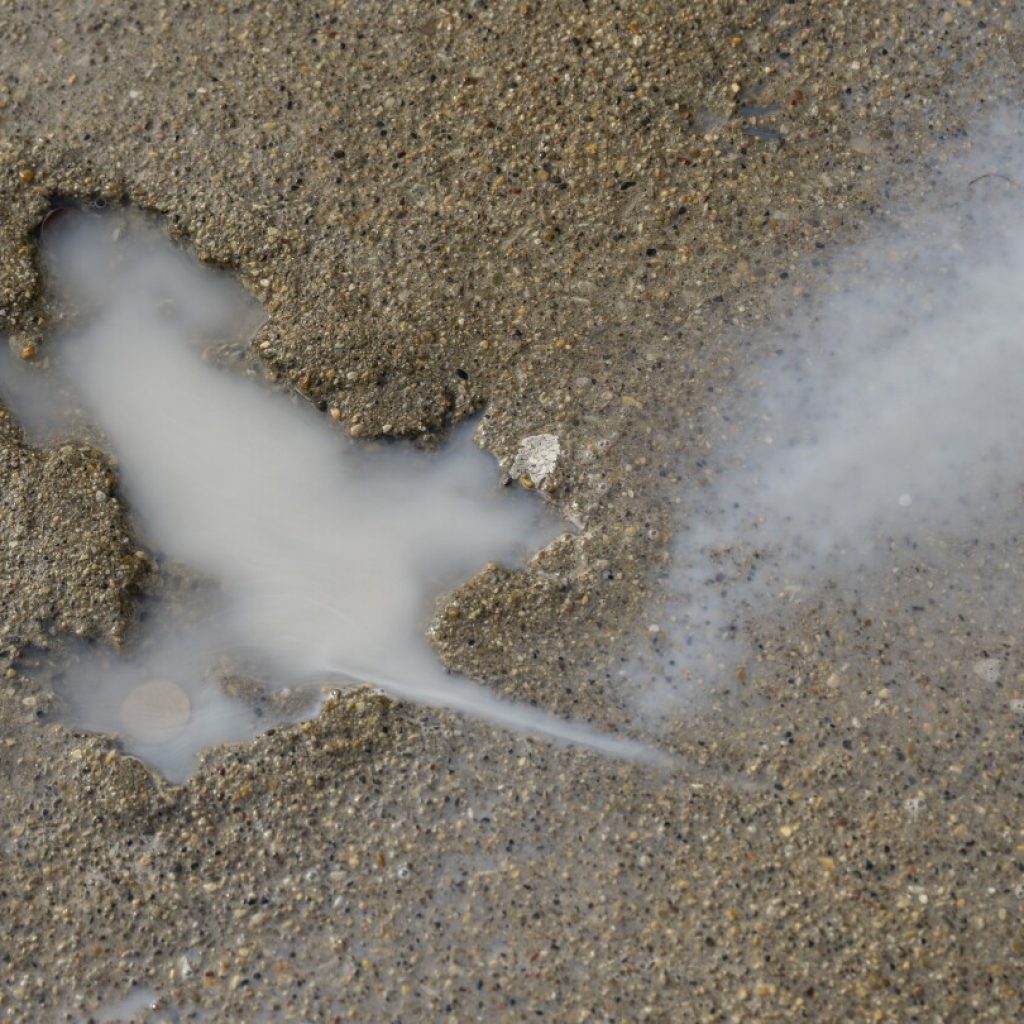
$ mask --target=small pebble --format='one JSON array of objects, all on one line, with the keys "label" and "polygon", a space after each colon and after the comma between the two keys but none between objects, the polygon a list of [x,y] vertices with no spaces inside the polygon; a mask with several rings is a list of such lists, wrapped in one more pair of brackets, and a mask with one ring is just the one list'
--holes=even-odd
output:
[{"label": "small pebble", "polygon": [[996,658],[983,658],[974,662],[972,669],[975,676],[987,683],[994,684],[1000,680],[1001,674],[1001,661]]}]

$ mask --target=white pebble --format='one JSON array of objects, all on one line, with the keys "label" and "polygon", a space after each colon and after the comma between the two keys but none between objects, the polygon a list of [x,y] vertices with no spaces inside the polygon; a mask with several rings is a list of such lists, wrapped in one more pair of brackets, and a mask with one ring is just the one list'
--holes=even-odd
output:
[{"label": "white pebble", "polygon": [[994,684],[998,682],[1001,676],[1001,663],[1000,659],[994,658],[983,658],[974,662],[972,668],[973,674],[988,684]]}]

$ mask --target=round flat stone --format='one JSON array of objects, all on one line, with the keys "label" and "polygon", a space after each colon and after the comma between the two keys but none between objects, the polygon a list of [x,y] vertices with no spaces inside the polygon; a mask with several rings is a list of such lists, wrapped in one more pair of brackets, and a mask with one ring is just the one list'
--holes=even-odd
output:
[{"label": "round flat stone", "polygon": [[123,727],[135,739],[150,743],[162,742],[173,738],[188,722],[191,710],[189,697],[179,685],[169,680],[152,680],[136,686],[121,703],[120,717]]}]

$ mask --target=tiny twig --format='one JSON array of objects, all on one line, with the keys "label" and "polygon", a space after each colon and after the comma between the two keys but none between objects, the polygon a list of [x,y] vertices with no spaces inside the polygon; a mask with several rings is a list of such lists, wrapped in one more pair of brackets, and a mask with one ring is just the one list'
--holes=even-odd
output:
[{"label": "tiny twig", "polygon": [[996,172],[990,172],[981,175],[971,180],[968,185],[968,188],[983,180],[990,178],[997,178],[1006,182],[1016,188],[1021,188],[1020,183],[1004,174]]}]

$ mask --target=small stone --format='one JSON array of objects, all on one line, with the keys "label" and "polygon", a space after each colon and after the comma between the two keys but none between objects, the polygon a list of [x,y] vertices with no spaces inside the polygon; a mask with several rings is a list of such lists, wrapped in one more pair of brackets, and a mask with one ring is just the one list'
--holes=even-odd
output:
[{"label": "small stone", "polygon": [[995,684],[1000,680],[1001,674],[1001,663],[1000,659],[994,658],[983,658],[973,662],[972,669],[974,675],[983,681],[990,684]]},{"label": "small stone", "polygon": [[561,447],[558,437],[552,434],[538,434],[523,438],[509,472],[512,479],[520,480],[523,486],[529,489],[542,485],[554,474],[561,452]]},{"label": "small stone", "polygon": [[36,176],[34,170],[29,167],[21,167],[18,172],[19,179],[26,184],[30,184],[34,182]]}]

